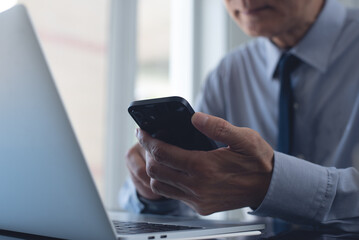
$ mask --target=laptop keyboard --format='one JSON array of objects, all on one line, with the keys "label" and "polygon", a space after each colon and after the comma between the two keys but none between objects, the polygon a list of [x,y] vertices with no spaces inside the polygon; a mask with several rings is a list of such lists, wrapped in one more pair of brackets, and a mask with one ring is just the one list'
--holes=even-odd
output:
[{"label": "laptop keyboard", "polygon": [[113,221],[116,231],[119,234],[128,234],[149,233],[160,232],[173,231],[186,230],[201,229],[201,227],[181,226],[164,224],[160,224],[143,222],[129,222]]}]

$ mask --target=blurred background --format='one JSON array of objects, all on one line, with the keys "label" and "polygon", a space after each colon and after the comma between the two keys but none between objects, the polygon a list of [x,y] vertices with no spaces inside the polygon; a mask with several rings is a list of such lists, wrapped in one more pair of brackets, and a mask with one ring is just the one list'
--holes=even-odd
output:
[{"label": "blurred background", "polygon": [[[18,2],[26,5],[34,24],[53,75],[99,191],[108,209],[118,209],[118,192],[127,175],[124,159],[127,149],[135,143],[134,132],[135,125],[128,116],[127,107],[132,100],[173,95],[181,95],[194,105],[201,83],[210,70],[214,68],[223,55],[248,39],[231,21],[225,11],[222,0],[86,0],[53,0],[49,1],[39,0],[1,0],[0,12]],[[351,0],[342,0],[345,5],[359,7],[359,1]]]}]

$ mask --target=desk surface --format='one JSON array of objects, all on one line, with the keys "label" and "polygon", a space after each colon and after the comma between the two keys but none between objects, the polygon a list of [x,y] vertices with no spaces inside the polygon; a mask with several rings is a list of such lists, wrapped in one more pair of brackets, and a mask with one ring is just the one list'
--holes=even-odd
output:
[{"label": "desk surface", "polygon": [[[359,239],[359,234],[339,233],[329,233],[312,231],[302,230],[294,230],[292,231],[284,232],[277,234],[267,232],[259,236],[245,237],[228,238],[227,240],[319,240],[354,239]],[[17,240],[21,239],[28,240],[51,240],[52,238],[30,235],[21,233],[17,233],[2,231],[0,229],[0,240]],[[52,239],[55,240],[57,239]]]},{"label": "desk surface", "polygon": [[[225,238],[221,238],[221,240],[319,240],[354,239],[359,239],[359,233],[332,232],[324,231],[317,231],[305,229],[298,227],[299,226],[288,225],[287,228],[280,231],[274,231],[271,223],[266,223],[267,227],[265,231],[262,235],[255,236],[237,237]],[[12,232],[0,230],[0,240],[17,240],[21,239],[28,240],[57,240],[54,238],[44,237],[40,236],[32,235],[21,233]]]}]

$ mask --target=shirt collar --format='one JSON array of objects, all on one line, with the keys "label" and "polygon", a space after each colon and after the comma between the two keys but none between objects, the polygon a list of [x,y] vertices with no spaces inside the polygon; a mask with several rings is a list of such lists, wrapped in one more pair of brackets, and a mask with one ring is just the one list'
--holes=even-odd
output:
[{"label": "shirt collar", "polygon": [[[339,35],[343,26],[346,15],[346,9],[339,3],[335,0],[326,0],[325,6],[323,8],[316,21],[299,43],[290,50],[290,52],[299,58],[304,62],[312,66],[322,72],[325,72],[328,66],[330,54]],[[272,79],[278,62],[283,51],[283,50],[279,48],[268,39],[266,39],[266,53],[268,61],[267,72],[269,79]]]},{"label": "shirt collar", "polygon": [[272,79],[274,75],[277,65],[284,50],[279,48],[273,43],[268,39],[264,39],[265,43],[266,50],[267,68],[267,75],[268,79]]}]

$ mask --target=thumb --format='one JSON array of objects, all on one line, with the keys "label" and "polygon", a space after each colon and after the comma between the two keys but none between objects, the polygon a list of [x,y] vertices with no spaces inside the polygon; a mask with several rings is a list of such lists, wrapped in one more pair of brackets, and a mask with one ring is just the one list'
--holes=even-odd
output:
[{"label": "thumb", "polygon": [[231,124],[223,119],[213,116],[199,112],[196,112],[192,117],[192,123],[197,129],[208,137],[212,139],[223,143],[229,146],[233,146],[237,144],[241,137],[240,131],[238,131],[238,127],[236,127]]}]

